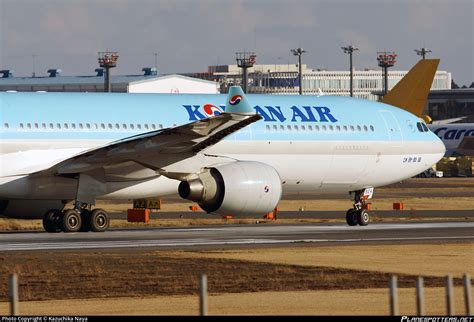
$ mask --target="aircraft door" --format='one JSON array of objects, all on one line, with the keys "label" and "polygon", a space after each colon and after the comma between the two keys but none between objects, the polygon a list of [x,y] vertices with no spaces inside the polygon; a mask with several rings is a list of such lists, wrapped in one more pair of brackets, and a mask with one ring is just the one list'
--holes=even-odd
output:
[{"label": "aircraft door", "polygon": [[379,112],[384,122],[391,142],[394,147],[399,147],[403,145],[403,136],[398,121],[390,111],[381,111]]}]

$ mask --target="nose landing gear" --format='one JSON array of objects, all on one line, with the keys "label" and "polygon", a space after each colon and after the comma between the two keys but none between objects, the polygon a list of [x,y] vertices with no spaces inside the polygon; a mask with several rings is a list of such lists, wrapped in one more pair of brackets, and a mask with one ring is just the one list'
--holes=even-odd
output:
[{"label": "nose landing gear", "polygon": [[370,216],[368,212],[365,208],[366,200],[371,199],[373,194],[373,188],[365,188],[367,189],[351,192],[351,194],[354,193],[354,203],[353,208],[349,209],[346,213],[346,221],[349,226],[354,226],[358,225],[363,226],[367,226],[370,221]]}]

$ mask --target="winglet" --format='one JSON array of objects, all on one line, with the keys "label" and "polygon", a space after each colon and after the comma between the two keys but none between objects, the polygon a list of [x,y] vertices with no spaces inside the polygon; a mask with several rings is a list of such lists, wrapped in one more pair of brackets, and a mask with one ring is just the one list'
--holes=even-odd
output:
[{"label": "winglet", "polygon": [[395,86],[395,87],[386,94],[381,102],[401,108],[418,116],[421,117],[440,59],[425,59],[419,61]]},{"label": "winglet", "polygon": [[239,85],[230,87],[226,103],[226,107],[225,112],[229,113],[250,114],[255,114],[255,112],[248,102],[248,101],[241,87]]}]

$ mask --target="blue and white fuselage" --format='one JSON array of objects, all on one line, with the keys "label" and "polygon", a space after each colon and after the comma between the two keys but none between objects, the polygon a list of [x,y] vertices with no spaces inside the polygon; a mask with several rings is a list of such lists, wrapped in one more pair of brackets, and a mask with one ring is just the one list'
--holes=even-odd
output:
[{"label": "blue and white fuselage", "polygon": [[[247,95],[248,100],[256,112],[262,116],[262,120],[245,127],[195,156],[190,156],[184,167],[199,169],[224,159],[258,161],[274,167],[280,176],[284,193],[341,193],[385,185],[411,177],[430,167],[444,155],[445,148],[439,138],[430,131],[420,131],[417,117],[403,110],[380,103],[343,97],[285,96]],[[71,200],[75,198],[77,181],[66,176],[36,177],[31,176],[83,152],[138,134],[173,127],[219,114],[225,107],[226,95],[123,94],[71,93],[0,93],[0,200],[30,199]],[[141,167],[135,162],[105,166],[106,189],[98,199],[129,199],[176,194],[179,181],[161,175],[155,170]],[[180,164],[169,164],[171,171],[180,172]]]}]

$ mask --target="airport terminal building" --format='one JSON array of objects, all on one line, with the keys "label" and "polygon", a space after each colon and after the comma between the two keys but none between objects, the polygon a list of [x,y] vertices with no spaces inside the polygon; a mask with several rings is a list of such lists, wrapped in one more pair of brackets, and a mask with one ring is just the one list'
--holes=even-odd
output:
[{"label": "airport terminal building", "polygon": [[[247,70],[249,82],[248,87],[248,93],[277,94],[298,95],[299,89],[298,67],[294,64],[274,64],[270,65],[255,65]],[[311,69],[302,63],[303,77],[303,94],[312,95],[318,95],[322,93],[327,95],[350,96],[350,71],[333,71],[322,69]],[[379,99],[373,92],[380,92],[383,87],[381,70],[364,69],[366,70],[354,70],[354,96],[359,98],[373,100]],[[242,70],[236,65],[221,65],[219,66],[209,66],[206,73],[187,74],[187,75],[215,81],[220,84],[221,92],[225,91],[229,86],[242,83]],[[451,88],[451,73],[444,71],[437,71],[432,86],[432,90],[446,90]],[[407,71],[388,71],[389,90],[409,72]]]},{"label": "airport terminal building", "polygon": [[[218,83],[212,81],[175,74],[169,75],[157,75],[155,68],[143,68],[143,75],[111,75],[111,81],[112,91],[124,93],[169,93],[214,94],[219,93]],[[104,77],[102,69],[96,69],[96,75],[86,76],[62,76],[60,70],[56,69],[48,70],[49,76],[39,77],[15,77],[13,73],[7,70],[0,71],[0,91],[37,92],[37,91],[56,92],[104,92]]]}]

